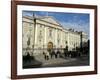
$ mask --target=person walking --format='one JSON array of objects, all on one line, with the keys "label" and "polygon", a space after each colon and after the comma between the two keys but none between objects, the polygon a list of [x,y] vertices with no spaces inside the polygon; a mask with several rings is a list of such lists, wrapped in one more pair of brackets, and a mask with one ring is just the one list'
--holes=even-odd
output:
[{"label": "person walking", "polygon": [[50,52],[46,51],[44,53],[43,51],[44,58],[45,60],[49,60],[49,53]]}]

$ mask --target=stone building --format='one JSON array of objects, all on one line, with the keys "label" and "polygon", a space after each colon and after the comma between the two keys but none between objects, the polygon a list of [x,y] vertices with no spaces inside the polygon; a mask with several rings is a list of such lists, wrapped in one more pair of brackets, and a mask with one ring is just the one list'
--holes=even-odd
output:
[{"label": "stone building", "polygon": [[[28,48],[35,51],[33,51],[35,55],[36,54],[40,53],[44,50],[51,49],[58,49],[65,48],[67,46],[69,51],[70,51],[76,48],[76,47],[80,47],[80,43],[81,45],[82,41],[85,41],[86,43],[87,39],[87,35],[85,32],[83,35],[83,32],[74,31],[73,29],[65,29],[54,17],[50,16],[45,16],[41,17],[35,16],[35,19],[34,17],[24,16],[22,18],[22,27],[23,31],[22,36],[23,40],[22,41],[23,50],[27,49]],[[23,54],[24,56],[24,53]]]}]

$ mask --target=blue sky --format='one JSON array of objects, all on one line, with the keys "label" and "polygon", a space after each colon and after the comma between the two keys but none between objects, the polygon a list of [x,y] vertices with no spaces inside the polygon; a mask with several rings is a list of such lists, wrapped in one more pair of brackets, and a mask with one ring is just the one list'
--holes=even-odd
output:
[{"label": "blue sky", "polygon": [[90,15],[85,13],[70,13],[64,12],[66,13],[58,12],[53,12],[39,11],[23,11],[23,15],[32,16],[34,12],[35,15],[44,16],[53,16],[62,26],[66,28],[70,28],[74,29],[78,31],[82,31],[87,33],[88,35],[89,38],[89,33],[90,23],[89,25],[90,21],[89,18],[90,20]]}]

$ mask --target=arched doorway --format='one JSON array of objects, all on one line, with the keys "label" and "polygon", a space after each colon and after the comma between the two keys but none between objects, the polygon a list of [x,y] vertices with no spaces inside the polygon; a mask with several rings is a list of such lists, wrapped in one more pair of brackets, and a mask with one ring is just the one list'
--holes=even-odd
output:
[{"label": "arched doorway", "polygon": [[52,42],[48,42],[47,49],[49,51],[51,51],[53,48],[53,43]]}]

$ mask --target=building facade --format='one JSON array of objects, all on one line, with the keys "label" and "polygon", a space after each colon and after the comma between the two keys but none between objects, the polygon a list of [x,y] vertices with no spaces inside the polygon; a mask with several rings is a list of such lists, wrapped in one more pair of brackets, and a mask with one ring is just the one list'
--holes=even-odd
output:
[{"label": "building facade", "polygon": [[[51,16],[39,17],[35,17],[23,16],[22,21],[22,28],[23,26],[22,30],[23,28],[22,36],[23,40],[22,42],[23,50],[28,49],[26,48],[30,48],[30,49],[35,51],[33,51],[35,55],[36,54],[42,53],[43,50],[52,49],[58,49],[65,48],[67,46],[69,51],[70,51],[76,48],[76,47],[80,47],[80,46],[83,41],[86,42],[87,40],[87,34],[82,32],[75,31],[71,29],[65,29],[55,18]],[[23,54],[24,55],[25,55],[24,51]]]}]

